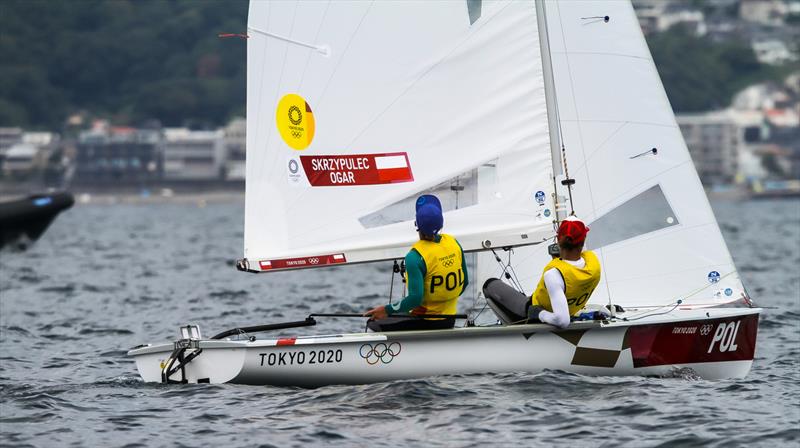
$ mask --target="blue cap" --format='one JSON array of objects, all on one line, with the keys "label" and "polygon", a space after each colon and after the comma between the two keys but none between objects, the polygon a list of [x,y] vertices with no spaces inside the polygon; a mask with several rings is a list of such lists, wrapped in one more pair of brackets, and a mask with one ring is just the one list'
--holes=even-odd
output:
[{"label": "blue cap", "polygon": [[418,198],[416,202],[416,225],[418,230],[424,234],[429,235],[435,235],[443,228],[443,216],[440,202],[436,196],[430,195],[423,195]]},{"label": "blue cap", "polygon": [[419,212],[420,208],[424,205],[432,205],[439,210],[441,214],[442,210],[441,204],[438,198],[434,195],[422,195],[417,199],[416,204],[416,211]]}]

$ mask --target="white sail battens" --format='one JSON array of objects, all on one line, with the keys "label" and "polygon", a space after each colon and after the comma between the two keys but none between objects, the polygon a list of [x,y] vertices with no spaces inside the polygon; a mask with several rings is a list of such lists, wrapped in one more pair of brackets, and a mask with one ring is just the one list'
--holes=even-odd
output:
[{"label": "white sail battens", "polygon": [[[570,175],[576,182],[573,188],[573,206],[577,215],[591,227],[586,246],[600,256],[604,278],[589,302],[603,305],[610,301],[623,306],[661,306],[681,300],[684,307],[708,306],[741,300],[745,293],[689,155],[630,2],[560,1],[546,0],[546,6],[550,46],[559,111]],[[528,292],[532,291],[549,257],[543,248],[523,248],[517,252],[516,271]],[[634,157],[648,151],[652,155]],[[493,275],[488,269],[483,275]]]},{"label": "white sail battens", "polygon": [[[253,271],[401,258],[417,237],[413,222],[413,198],[429,190],[441,196],[445,205],[445,232],[456,235],[466,250],[479,250],[489,241],[493,247],[537,243],[552,234],[552,175],[543,76],[534,3],[506,1],[482,2],[480,17],[471,24],[467,2],[328,2],[304,1],[296,2],[251,2],[248,28],[257,31],[248,39],[247,172],[244,255]],[[319,53],[319,41],[333,49],[327,57]]]},{"label": "white sail battens", "polygon": [[328,56],[330,53],[330,48],[326,46],[322,45],[316,45],[291,39],[286,37],[264,31],[260,29],[253,27],[248,27],[248,30],[290,43],[315,50],[325,56]]}]

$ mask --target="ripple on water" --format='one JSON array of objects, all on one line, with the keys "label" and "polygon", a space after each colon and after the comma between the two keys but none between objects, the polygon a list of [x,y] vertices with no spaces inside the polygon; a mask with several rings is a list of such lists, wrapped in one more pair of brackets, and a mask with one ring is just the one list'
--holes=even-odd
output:
[{"label": "ripple on water", "polygon": [[[0,255],[0,273],[12,273],[0,281],[0,445],[17,446],[348,446],[392,447],[511,446],[639,447],[668,446],[796,446],[800,440],[800,348],[799,275],[787,267],[800,258],[787,244],[763,238],[763,233],[797,239],[800,234],[797,218],[786,219],[787,203],[723,202],[714,207],[745,283],[760,305],[775,307],[761,315],[756,361],[748,377],[742,380],[702,381],[691,370],[677,369],[664,377],[638,378],[593,377],[562,372],[455,375],[360,386],[334,386],[312,389],[218,385],[163,385],[142,382],[125,350],[140,343],[172,340],[177,326],[197,321],[206,333],[248,324],[299,319],[314,311],[354,313],[386,300],[389,284],[386,262],[325,270],[252,276],[236,272],[231,266],[241,245],[243,201],[200,207],[171,204],[76,207],[59,217],[43,239],[27,252]],[[348,319],[326,319],[314,332],[360,331],[364,321]],[[125,270],[103,257],[125,259]],[[395,297],[402,287],[395,283]]]}]

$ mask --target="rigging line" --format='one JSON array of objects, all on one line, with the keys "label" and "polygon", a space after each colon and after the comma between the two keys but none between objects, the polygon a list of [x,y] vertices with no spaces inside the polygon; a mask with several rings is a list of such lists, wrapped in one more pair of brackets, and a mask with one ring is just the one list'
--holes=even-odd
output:
[{"label": "rigging line", "polygon": [[[639,320],[647,317],[651,317],[661,315],[668,314],[675,310],[682,302],[679,298],[669,310],[661,312],[644,313],[630,318],[626,317],[619,318],[616,320],[621,320],[626,322],[631,321]],[[662,306],[662,308],[672,305],[672,303],[667,305]]]},{"label": "rigging line", "polygon": [[484,304],[482,308],[480,310],[473,318],[473,322],[477,320],[483,313],[488,307],[488,301],[484,300]]},{"label": "rigging line", "polygon": [[702,287],[695,290],[687,294],[681,295],[681,297],[687,297],[685,298],[691,297],[700,292],[710,287],[711,286],[716,285],[723,279],[737,272],[735,269],[722,276],[717,280],[717,282],[707,284]]},{"label": "rigging line", "polygon": [[[610,289],[610,283],[607,278],[604,283],[607,294],[608,300],[608,305],[612,318],[615,313],[615,308],[612,302],[612,295]],[[597,250],[600,254],[601,261],[602,265],[606,265],[605,264],[604,250]]]},{"label": "rigging line", "polygon": [[432,65],[415,79],[393,100],[358,132],[355,137],[348,142],[347,147],[349,147],[368,130],[373,123],[374,123],[384,114],[401,98],[407,93],[422,79],[437,67],[456,51],[478,34],[480,30],[504,11],[513,2],[509,2],[492,16],[485,19],[475,31],[467,35],[462,41],[457,44],[445,55]]},{"label": "rigging line", "polygon": [[494,249],[494,248],[490,249],[494,256],[497,263],[498,263],[502,270],[501,276],[506,279],[510,281],[514,287],[521,291],[523,290],[514,271],[513,277],[509,272],[509,268],[513,269],[510,262],[511,253],[509,251],[509,256],[507,264],[503,264],[501,258],[497,254]]},{"label": "rigging line", "polygon": [[[684,302],[684,299],[677,299],[677,302],[671,302],[667,304],[659,306],[656,306],[655,310],[669,306],[670,306],[674,303],[676,303],[671,310],[667,311],[668,312],[654,314],[652,315],[657,315],[669,313]],[[679,295],[679,297],[689,298],[701,291],[709,287],[717,284],[718,282],[710,283],[687,294]],[[636,315],[632,318],[620,318],[623,320],[636,320],[647,316],[640,315]],[[737,272],[734,270],[720,277],[720,281],[725,278]],[[644,313],[641,313],[645,315],[653,311],[648,311]],[[628,306],[631,308],[636,308],[633,306]],[[714,303],[714,305],[718,305],[718,303]],[[699,305],[697,304],[690,304],[693,305]]]},{"label": "rigging line", "polygon": [[[251,31],[289,43],[315,50],[324,55],[329,55],[330,50],[326,47],[307,43],[303,42],[273,33],[268,32],[254,27],[248,27]],[[295,7],[295,15],[296,17],[297,4]],[[290,33],[291,36],[291,30]]]},{"label": "rigging line", "polygon": [[522,287],[521,283],[518,278],[512,264],[511,259],[511,258],[513,254],[513,249],[511,249],[510,251],[509,249],[508,257],[507,266],[519,291],[525,294]]},{"label": "rigging line", "polygon": [[482,298],[484,299],[484,304],[482,308],[471,319],[473,324],[481,314],[485,311],[488,306],[488,303],[482,295],[482,293],[479,293],[474,296],[472,307],[468,310],[467,314],[473,313],[477,308],[478,301]]}]

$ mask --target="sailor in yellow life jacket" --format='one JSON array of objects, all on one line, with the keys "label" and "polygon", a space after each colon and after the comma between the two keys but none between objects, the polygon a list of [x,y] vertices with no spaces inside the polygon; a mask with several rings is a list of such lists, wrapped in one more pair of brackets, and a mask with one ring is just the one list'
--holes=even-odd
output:
[{"label": "sailor in yellow life jacket", "polygon": [[571,316],[575,315],[585,306],[600,280],[601,268],[597,255],[590,251],[582,251],[589,228],[582,221],[570,216],[562,222],[558,230],[557,237],[560,253],[559,257],[552,259],[545,267],[535,291],[531,297],[527,297],[496,279],[489,279],[484,285],[484,295],[493,300],[500,310],[516,322],[541,322],[564,328],[569,325]]},{"label": "sailor in yellow life jacket", "polygon": [[439,233],[443,225],[443,216],[440,202],[435,195],[423,195],[418,198],[416,204],[416,224],[420,240],[414,244],[405,257],[406,275],[408,295],[396,304],[375,307],[366,312],[364,316],[369,316],[368,327],[374,331],[384,332],[391,331],[441,329],[452,328],[456,322],[454,318],[423,318],[391,316],[395,314],[422,314],[451,315],[456,313],[458,299],[468,285],[468,274],[462,248],[456,239],[449,235]]}]

